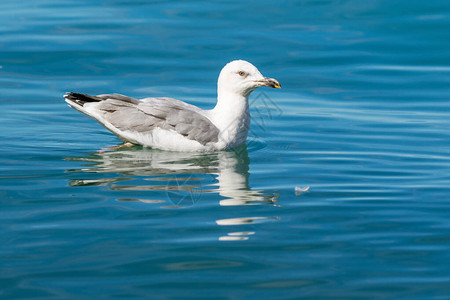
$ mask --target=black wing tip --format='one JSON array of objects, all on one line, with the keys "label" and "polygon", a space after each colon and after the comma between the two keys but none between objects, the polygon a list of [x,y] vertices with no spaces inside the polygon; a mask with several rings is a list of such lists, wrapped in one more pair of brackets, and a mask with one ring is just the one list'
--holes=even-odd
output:
[{"label": "black wing tip", "polygon": [[67,92],[64,96],[64,98],[71,101],[76,103],[77,104],[82,106],[86,103],[91,102],[99,102],[104,100],[98,97],[85,94],[71,92]]},{"label": "black wing tip", "polygon": [[73,100],[72,101],[78,98],[76,97],[77,93],[69,92],[68,92],[64,95],[64,99],[65,98],[69,100]]}]

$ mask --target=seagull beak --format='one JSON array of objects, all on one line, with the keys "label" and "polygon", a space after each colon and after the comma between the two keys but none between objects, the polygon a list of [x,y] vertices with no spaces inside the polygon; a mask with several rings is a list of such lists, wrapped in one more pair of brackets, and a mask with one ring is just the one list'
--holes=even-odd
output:
[{"label": "seagull beak", "polygon": [[281,88],[281,86],[280,84],[276,79],[270,78],[265,77],[264,79],[256,81],[257,82],[259,86],[268,86],[274,88]]}]

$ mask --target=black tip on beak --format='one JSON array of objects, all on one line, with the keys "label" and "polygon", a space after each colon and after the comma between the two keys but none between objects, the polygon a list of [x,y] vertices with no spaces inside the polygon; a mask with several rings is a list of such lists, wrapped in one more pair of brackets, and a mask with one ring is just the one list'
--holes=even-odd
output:
[{"label": "black tip on beak", "polygon": [[265,77],[263,80],[258,81],[261,85],[262,86],[268,86],[274,88],[281,88],[281,86],[279,82],[276,79],[270,78]]},{"label": "black tip on beak", "polygon": [[279,82],[275,79],[271,78],[266,78],[266,79],[268,82],[268,86],[269,86],[273,88],[281,88],[281,86]]}]

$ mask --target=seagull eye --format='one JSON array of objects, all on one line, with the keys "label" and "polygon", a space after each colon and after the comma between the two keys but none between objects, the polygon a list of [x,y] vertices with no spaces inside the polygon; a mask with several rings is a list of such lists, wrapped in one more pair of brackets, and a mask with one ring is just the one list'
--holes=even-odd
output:
[{"label": "seagull eye", "polygon": [[238,74],[239,75],[242,77],[244,77],[248,74],[247,73],[243,71],[239,71]]}]

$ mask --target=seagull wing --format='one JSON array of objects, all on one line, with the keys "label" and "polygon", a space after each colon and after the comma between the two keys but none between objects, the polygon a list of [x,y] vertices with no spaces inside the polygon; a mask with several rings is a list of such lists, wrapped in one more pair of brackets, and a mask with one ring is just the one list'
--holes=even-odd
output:
[{"label": "seagull wing", "polygon": [[209,119],[202,114],[200,108],[172,98],[147,98],[140,100],[122,95],[118,94],[106,94],[95,96],[73,93],[66,94],[66,101],[74,108],[94,118],[102,124],[109,123],[114,127],[122,131],[130,131],[144,134],[158,127],[167,130],[172,130],[180,134],[189,139],[197,141],[203,145],[213,142],[218,142],[219,130]]}]

